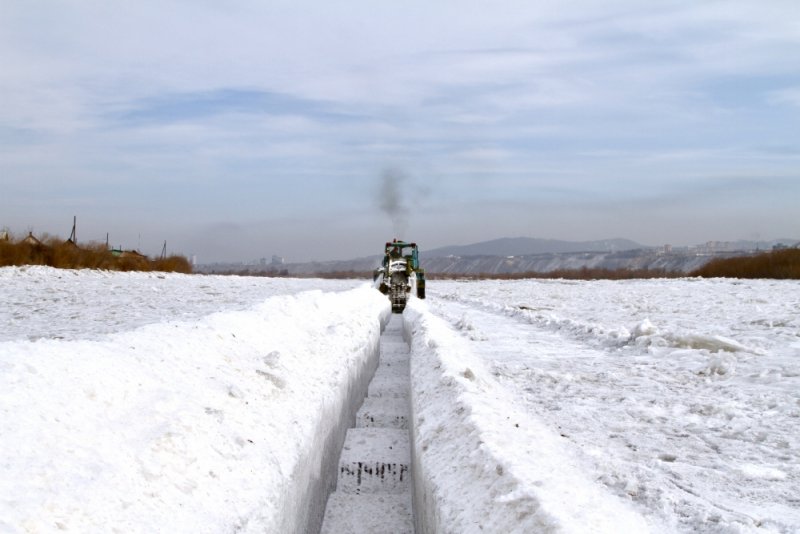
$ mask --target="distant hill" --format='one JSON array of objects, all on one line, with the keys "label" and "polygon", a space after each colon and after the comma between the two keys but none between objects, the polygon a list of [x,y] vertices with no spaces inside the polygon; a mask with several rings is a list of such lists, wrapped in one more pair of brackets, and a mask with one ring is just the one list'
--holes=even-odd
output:
[{"label": "distant hill", "polygon": [[[709,242],[691,247],[648,247],[627,239],[616,239],[576,242],[530,238],[504,238],[461,246],[450,246],[420,251],[422,265],[429,274],[494,274],[536,272],[548,272],[565,269],[593,269],[664,270],[668,272],[687,273],[700,268],[713,259],[749,255],[765,250],[771,250],[775,245],[793,246],[799,240],[791,239],[764,241]],[[351,260],[291,263],[274,266],[251,265],[240,263],[198,265],[197,272],[273,272],[293,276],[306,276],[336,272],[369,273],[381,263],[382,255],[375,255]]]},{"label": "distant hill", "polygon": [[517,238],[503,238],[466,245],[458,246],[449,246],[428,250],[421,250],[420,255],[424,258],[431,258],[451,256],[516,256],[584,252],[618,252],[622,251],[649,248],[631,240],[618,238],[605,240],[576,242],[559,240],[519,237]]}]

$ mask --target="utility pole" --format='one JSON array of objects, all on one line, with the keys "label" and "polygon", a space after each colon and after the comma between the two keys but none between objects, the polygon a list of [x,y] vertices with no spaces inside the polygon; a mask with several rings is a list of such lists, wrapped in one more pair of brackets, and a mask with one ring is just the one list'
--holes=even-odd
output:
[{"label": "utility pole", "polygon": [[76,216],[74,216],[73,221],[73,225],[71,233],[68,241],[72,242],[75,245],[77,245],[76,234]]}]

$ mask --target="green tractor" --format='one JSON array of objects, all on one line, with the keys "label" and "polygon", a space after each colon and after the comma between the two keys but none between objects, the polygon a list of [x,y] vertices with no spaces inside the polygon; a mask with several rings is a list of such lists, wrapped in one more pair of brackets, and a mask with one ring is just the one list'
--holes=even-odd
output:
[{"label": "green tractor", "polygon": [[425,299],[425,272],[419,265],[418,248],[416,244],[395,240],[386,243],[384,256],[381,267],[375,270],[373,280],[380,291],[388,296],[392,305],[392,313],[402,313],[404,309],[409,295],[412,291],[416,291],[416,296],[421,299]]}]

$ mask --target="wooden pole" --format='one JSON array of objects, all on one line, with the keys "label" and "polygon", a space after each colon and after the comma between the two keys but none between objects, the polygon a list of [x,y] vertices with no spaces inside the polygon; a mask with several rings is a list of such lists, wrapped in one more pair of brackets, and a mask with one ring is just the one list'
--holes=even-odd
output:
[{"label": "wooden pole", "polygon": [[76,234],[76,216],[74,216],[73,221],[73,225],[69,240],[71,242],[76,245],[77,245]]}]

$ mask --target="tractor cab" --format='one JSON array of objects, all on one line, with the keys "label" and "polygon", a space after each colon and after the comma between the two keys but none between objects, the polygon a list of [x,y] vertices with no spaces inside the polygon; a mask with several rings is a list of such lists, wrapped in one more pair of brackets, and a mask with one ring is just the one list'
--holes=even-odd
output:
[{"label": "tractor cab", "polygon": [[386,267],[392,262],[398,260],[405,260],[409,270],[419,270],[418,248],[416,243],[410,243],[394,240],[391,242],[386,242],[385,247],[385,254],[383,260],[383,266]]}]

